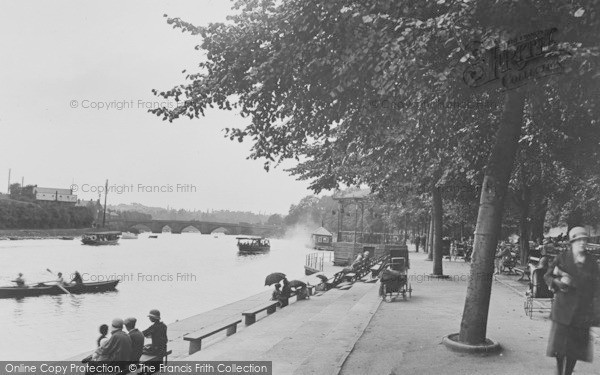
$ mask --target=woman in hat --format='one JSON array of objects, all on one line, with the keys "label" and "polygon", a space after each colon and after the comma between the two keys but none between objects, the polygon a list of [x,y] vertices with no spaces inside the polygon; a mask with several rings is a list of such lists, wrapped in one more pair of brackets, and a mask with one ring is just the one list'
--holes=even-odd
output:
[{"label": "woman in hat", "polygon": [[144,347],[144,354],[160,355],[164,355],[166,352],[167,344],[168,340],[167,335],[167,327],[161,320],[160,311],[155,309],[149,311],[148,318],[153,324],[142,332],[145,337],[151,337],[152,343]]},{"label": "woman in hat", "polygon": [[569,233],[569,238],[571,245],[571,251],[566,251],[558,255],[548,269],[544,277],[549,287],[553,288],[555,296],[551,314],[552,326],[549,339],[547,351],[548,356],[556,357],[558,375],[571,375],[576,363],[579,360],[592,362],[593,345],[590,335],[590,327],[600,324],[600,317],[598,313],[600,309],[600,271],[594,259],[585,252],[588,238],[587,231],[581,227],[573,227]]}]

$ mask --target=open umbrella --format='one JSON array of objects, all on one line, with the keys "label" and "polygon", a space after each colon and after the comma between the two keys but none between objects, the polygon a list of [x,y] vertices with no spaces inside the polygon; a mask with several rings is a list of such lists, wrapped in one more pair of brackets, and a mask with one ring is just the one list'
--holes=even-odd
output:
[{"label": "open umbrella", "polygon": [[299,288],[306,287],[307,285],[307,284],[301,281],[297,280],[292,280],[289,282],[289,286],[292,288]]},{"label": "open umbrella", "polygon": [[317,277],[324,283],[326,283],[328,281],[328,277],[325,275],[321,274],[317,274],[316,277]]},{"label": "open umbrella", "polygon": [[277,273],[273,273],[267,276],[265,280],[265,285],[268,286],[278,283],[286,277],[286,275],[285,274],[276,272]]}]

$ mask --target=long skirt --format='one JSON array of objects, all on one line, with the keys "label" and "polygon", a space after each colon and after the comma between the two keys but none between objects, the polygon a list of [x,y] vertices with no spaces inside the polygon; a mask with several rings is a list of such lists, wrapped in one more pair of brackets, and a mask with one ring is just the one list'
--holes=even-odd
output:
[{"label": "long skirt", "polygon": [[556,357],[566,357],[580,361],[592,362],[593,358],[593,343],[590,336],[590,329],[586,328],[569,326],[553,321],[552,323],[547,350],[547,356]]}]

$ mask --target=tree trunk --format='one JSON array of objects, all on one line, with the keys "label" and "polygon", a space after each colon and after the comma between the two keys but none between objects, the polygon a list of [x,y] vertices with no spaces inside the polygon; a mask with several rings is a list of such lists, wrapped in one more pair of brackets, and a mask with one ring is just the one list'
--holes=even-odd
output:
[{"label": "tree trunk", "polygon": [[433,275],[443,275],[443,268],[442,264],[443,258],[442,239],[443,223],[443,211],[441,189],[437,187],[432,188],[433,202],[433,215],[432,213],[433,221]]},{"label": "tree trunk", "polygon": [[526,265],[528,260],[529,254],[529,235],[530,231],[529,216],[531,197],[531,189],[527,186],[523,186],[522,189],[521,196],[519,200],[520,206],[520,220],[519,224],[520,232],[519,240],[520,254],[521,265]]},{"label": "tree trunk", "polygon": [[567,235],[571,228],[572,228],[576,226],[583,226],[582,219],[583,214],[581,209],[577,207],[571,212],[569,214],[566,221],[567,221]]},{"label": "tree trunk", "polygon": [[427,244],[428,260],[433,260],[433,239],[434,231],[433,214],[430,219],[429,231],[428,235]]},{"label": "tree trunk", "polygon": [[521,130],[525,98],[523,93],[517,90],[506,91],[504,108],[494,144],[485,169],[475,234],[473,259],[459,336],[460,342],[472,345],[485,344],[490,297],[494,267],[494,258],[501,228],[502,213],[509,180],[512,170]]}]

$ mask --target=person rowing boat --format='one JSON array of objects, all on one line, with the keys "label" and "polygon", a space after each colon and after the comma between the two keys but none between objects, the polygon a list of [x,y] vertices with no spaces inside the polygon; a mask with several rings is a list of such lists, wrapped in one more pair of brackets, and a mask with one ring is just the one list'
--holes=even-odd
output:
[{"label": "person rowing boat", "polygon": [[17,284],[17,287],[23,288],[27,288],[28,287],[25,283],[25,279],[23,277],[23,273],[19,273],[17,278],[14,280],[11,281]]}]

